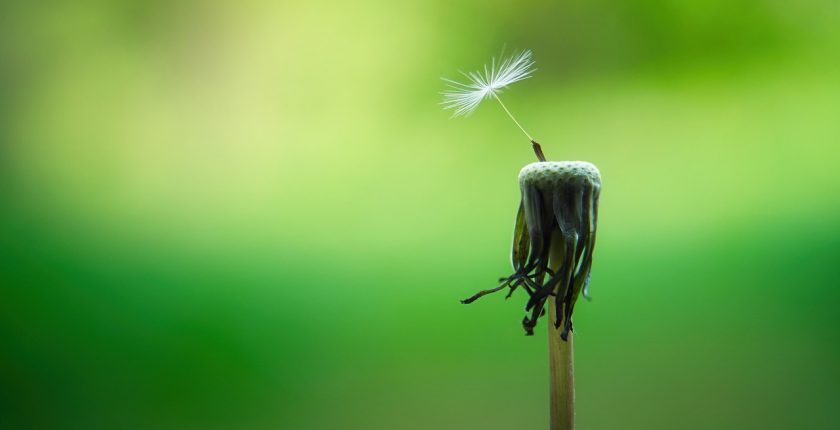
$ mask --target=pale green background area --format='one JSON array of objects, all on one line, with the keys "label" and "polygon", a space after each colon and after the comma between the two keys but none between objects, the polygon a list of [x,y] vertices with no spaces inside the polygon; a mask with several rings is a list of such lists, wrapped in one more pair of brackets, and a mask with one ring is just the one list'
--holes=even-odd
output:
[{"label": "pale green background area", "polygon": [[604,181],[591,301],[576,306],[576,359],[579,429],[837,429],[840,395],[840,8],[837,2],[687,1],[388,2],[384,1],[82,2],[20,2],[0,5],[0,427],[10,429],[528,429],[548,426],[546,328],[528,339],[520,326],[525,298],[492,296],[467,307],[457,302],[511,271],[508,258],[520,167],[534,159],[527,142],[498,106],[488,102],[469,118],[451,120],[440,108],[441,77],[478,67],[503,47],[533,50],[539,71],[502,96],[552,159],[584,159],[599,165]]}]

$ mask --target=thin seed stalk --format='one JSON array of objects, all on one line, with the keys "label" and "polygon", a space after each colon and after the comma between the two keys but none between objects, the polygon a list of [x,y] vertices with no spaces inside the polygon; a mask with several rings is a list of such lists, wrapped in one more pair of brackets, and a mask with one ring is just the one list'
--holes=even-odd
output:
[{"label": "thin seed stalk", "polygon": [[[549,300],[548,314],[551,322],[547,326],[549,341],[550,395],[550,430],[575,430],[575,416],[574,412],[575,404],[574,380],[573,345],[573,332],[569,332],[567,342],[561,339],[559,330],[555,329],[556,313],[555,300]],[[554,240],[550,252],[550,265],[554,271],[559,270],[563,260],[563,248],[561,240]]]},{"label": "thin seed stalk", "polygon": [[532,144],[532,148],[538,160],[542,162],[547,161],[540,145],[522,126],[498,96],[495,91],[491,91],[490,93],[498,102],[504,110],[509,117],[526,136]]}]

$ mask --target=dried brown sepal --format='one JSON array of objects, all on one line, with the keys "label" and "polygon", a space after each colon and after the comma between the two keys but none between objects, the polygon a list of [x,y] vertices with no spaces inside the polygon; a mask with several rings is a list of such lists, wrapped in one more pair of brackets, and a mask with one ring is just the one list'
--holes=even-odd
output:
[{"label": "dried brown sepal", "polygon": [[[579,161],[563,161],[559,162],[538,162],[527,165],[520,171],[519,180],[522,198],[515,222],[511,257],[514,273],[502,279],[497,287],[480,292],[461,302],[467,304],[485,295],[508,288],[507,298],[520,286],[529,296],[525,309],[527,313],[522,323],[527,335],[532,335],[539,318],[545,314],[545,306],[548,300],[554,300],[556,313],[555,328],[562,328],[561,337],[565,341],[573,327],[571,320],[575,302],[581,293],[587,297],[595,241],[601,180],[599,170],[591,163]],[[555,249],[555,261],[549,261],[549,251]]]}]

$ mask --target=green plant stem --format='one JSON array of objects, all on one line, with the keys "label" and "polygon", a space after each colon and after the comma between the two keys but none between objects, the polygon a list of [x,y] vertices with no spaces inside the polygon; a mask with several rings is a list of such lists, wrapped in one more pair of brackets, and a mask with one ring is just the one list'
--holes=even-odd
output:
[{"label": "green plant stem", "polygon": [[[549,341],[550,394],[550,430],[573,430],[575,426],[575,416],[574,411],[575,403],[574,380],[573,345],[573,332],[569,332],[567,341],[563,341],[560,336],[560,330],[555,329],[556,314],[555,301],[550,299],[548,312],[550,322],[547,326]],[[550,264],[553,270],[558,271],[563,262],[563,250],[562,241],[554,240],[550,253]]]}]

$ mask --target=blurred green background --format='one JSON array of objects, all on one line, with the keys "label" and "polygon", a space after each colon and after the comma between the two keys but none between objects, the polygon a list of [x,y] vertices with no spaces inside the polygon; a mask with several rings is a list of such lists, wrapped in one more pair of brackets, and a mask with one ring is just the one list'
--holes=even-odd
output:
[{"label": "blurred green background", "polygon": [[497,105],[486,103],[470,118],[453,120],[440,107],[441,77],[478,67],[503,47],[533,50],[539,71],[504,94],[505,101],[553,159],[585,159],[600,166],[604,180],[591,301],[576,308],[576,365],[579,429],[835,429],[840,427],[840,73],[840,3],[830,0],[780,1],[384,1],[79,1],[71,2],[2,2],[0,19],[0,429],[536,429],[548,426],[547,355],[544,325],[532,339],[521,331],[524,297],[492,296],[466,308],[457,302],[511,271],[508,257],[520,167],[534,159],[527,142]]}]

